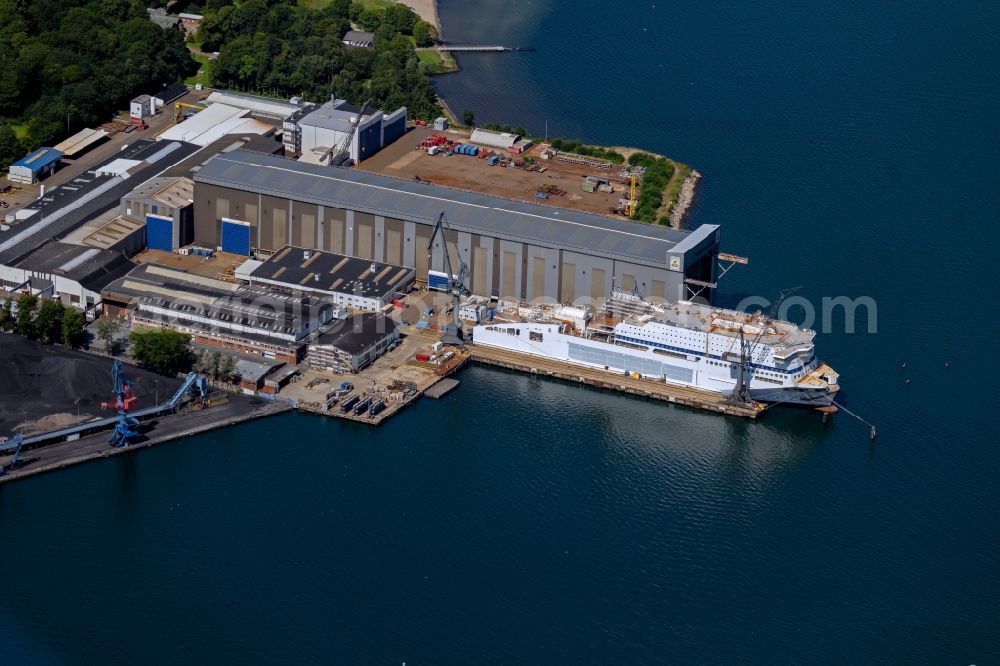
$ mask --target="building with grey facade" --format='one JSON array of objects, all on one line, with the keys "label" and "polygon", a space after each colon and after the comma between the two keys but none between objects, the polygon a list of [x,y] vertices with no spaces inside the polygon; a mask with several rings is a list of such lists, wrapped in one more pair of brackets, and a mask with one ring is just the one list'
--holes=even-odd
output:
[{"label": "building with grey facade", "polygon": [[[614,286],[637,290],[653,300],[670,301],[690,297],[687,280],[715,283],[720,227],[707,224],[689,232],[523,202],[353,170],[306,164],[268,155],[238,150],[212,157],[195,175],[195,241],[214,247],[220,244],[222,218],[242,220],[250,225],[252,251],[264,257],[289,244],[415,268],[417,281],[426,280],[428,270],[444,270],[443,252],[446,245],[455,268],[459,257],[471,268],[468,286],[473,294],[531,301],[588,303],[608,296]],[[450,228],[427,252],[433,228],[440,213],[444,212]],[[711,300],[711,288],[701,293]]]}]

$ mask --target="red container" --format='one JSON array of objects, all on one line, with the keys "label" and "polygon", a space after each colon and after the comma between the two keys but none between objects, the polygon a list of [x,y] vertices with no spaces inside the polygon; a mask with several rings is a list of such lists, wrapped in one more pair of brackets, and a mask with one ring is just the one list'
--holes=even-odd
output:
[{"label": "red container", "polygon": [[418,361],[423,362],[428,362],[430,361],[430,357],[428,354],[422,353],[416,353],[414,358]]},{"label": "red container", "polygon": [[391,302],[393,306],[399,308],[403,308],[404,304],[404,302],[400,299],[395,299],[391,301]]}]

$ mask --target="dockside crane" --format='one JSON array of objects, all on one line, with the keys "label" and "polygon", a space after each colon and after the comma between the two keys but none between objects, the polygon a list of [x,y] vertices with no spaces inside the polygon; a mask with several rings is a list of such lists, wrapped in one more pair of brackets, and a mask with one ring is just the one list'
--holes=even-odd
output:
[{"label": "dockside crane", "polygon": [[117,409],[119,418],[109,442],[117,448],[127,446],[132,438],[138,437],[138,421],[134,418],[128,416],[128,411],[137,399],[131,392],[133,383],[127,379],[120,359],[116,359],[112,368],[113,382],[114,402],[101,402],[102,409]]},{"label": "dockside crane", "polygon": [[430,266],[435,239],[440,234],[444,259],[444,267],[447,274],[447,292],[453,296],[453,318],[454,336],[448,335],[441,339],[446,343],[459,345],[463,344],[463,334],[459,311],[461,298],[470,294],[469,289],[465,286],[470,274],[469,268],[459,254],[458,261],[458,274],[453,273],[445,233],[449,228],[443,210],[436,221],[428,247],[428,264]]},{"label": "dockside crane", "polygon": [[329,165],[339,167],[352,167],[354,163],[350,156],[350,147],[356,132],[363,118],[364,113],[367,107],[374,100],[368,100],[362,106],[357,115],[351,123],[345,137],[341,142],[331,153]]},{"label": "dockside crane", "polygon": [[736,384],[728,400],[732,404],[747,405],[752,402],[750,394],[749,385],[753,375],[754,356],[762,338],[770,327],[782,302],[801,287],[795,287],[782,290],[776,302],[772,305],[758,331],[749,344],[745,340],[744,330],[742,326],[739,331],[739,359],[736,363]]},{"label": "dockside crane", "polygon": [[24,441],[23,433],[19,432],[9,439],[0,445],[0,452],[5,452],[13,449],[14,452],[8,468],[0,464],[0,476],[3,476],[14,469],[19,459],[20,454]]}]

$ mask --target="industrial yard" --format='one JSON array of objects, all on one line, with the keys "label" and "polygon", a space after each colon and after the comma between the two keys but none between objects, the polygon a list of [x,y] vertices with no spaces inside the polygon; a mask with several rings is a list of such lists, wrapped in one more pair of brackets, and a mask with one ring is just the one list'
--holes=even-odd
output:
[{"label": "industrial yard", "polygon": [[[418,354],[425,353],[429,358],[441,335],[435,331],[409,327],[396,349],[388,352],[359,373],[336,373],[315,369],[305,370],[298,381],[285,388],[281,395],[296,401],[298,409],[377,425],[413,402],[429,389],[462,366],[468,360],[465,350],[440,346],[442,357],[448,357],[440,363],[416,361]],[[385,406],[372,414],[370,407],[383,402]],[[368,402],[369,409],[355,413],[355,408]]]},{"label": "industrial yard", "polygon": [[[399,178],[410,179],[532,203],[625,219],[618,211],[621,200],[629,196],[630,178],[622,174],[623,165],[612,165],[608,168],[541,158],[542,145],[534,145],[521,155],[511,155],[501,150],[483,150],[481,154],[497,153],[499,160],[491,167],[486,157],[451,154],[446,149],[432,155],[421,145],[433,136],[438,135],[459,143],[468,143],[470,133],[459,130],[436,131],[427,127],[416,127],[394,143],[360,164],[357,168]],[[597,187],[588,192],[583,189],[589,175],[592,181],[603,180],[610,192],[602,191]],[[514,166],[526,159],[534,166],[528,168]]]},{"label": "industrial yard", "polygon": [[[92,353],[29,341],[18,335],[3,335],[0,439],[0,470],[8,480],[291,409],[378,426],[425,395],[439,399],[459,385],[451,376],[472,360],[730,413],[702,395],[677,393],[661,382],[628,379],[604,382],[598,374],[508,358],[491,350],[451,344],[456,324],[468,330],[500,303],[597,302],[617,286],[641,291],[657,300],[684,298],[693,284],[711,284],[719,241],[718,227],[707,225],[693,232],[628,222],[621,213],[634,180],[627,167],[551,149],[510,133],[407,126],[406,111],[364,110],[333,98],[323,105],[180,87],[133,99],[128,115],[22,159],[23,183],[6,191],[5,225],[0,228],[0,299],[17,305],[27,295],[83,312]],[[121,324],[111,337],[126,344],[131,332],[165,329],[183,335],[196,372],[169,378],[107,358],[100,328],[108,320]]]},{"label": "industrial yard", "polygon": [[[96,419],[112,416],[115,412],[102,409],[100,404],[113,399],[111,388],[113,360],[60,346],[44,345],[15,334],[0,333],[0,376],[3,380],[0,384],[0,436],[22,429],[26,436]],[[134,384],[133,391],[139,407],[152,406],[157,399],[171,395],[181,384],[181,380],[129,366],[128,371]]]}]

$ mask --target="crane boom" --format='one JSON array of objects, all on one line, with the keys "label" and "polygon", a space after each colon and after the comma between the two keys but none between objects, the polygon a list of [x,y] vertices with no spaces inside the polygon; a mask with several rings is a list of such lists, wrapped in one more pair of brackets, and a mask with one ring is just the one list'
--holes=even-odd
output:
[{"label": "crane boom", "polygon": [[447,275],[447,292],[453,296],[453,324],[455,331],[455,336],[447,341],[453,344],[463,344],[462,326],[459,314],[460,299],[470,293],[466,285],[470,274],[469,267],[459,255],[458,260],[458,274],[453,271],[444,231],[449,228],[443,210],[437,218],[428,246],[428,254],[429,264],[435,240],[440,233],[442,241],[442,247],[444,258],[444,265]]},{"label": "crane boom", "polygon": [[332,150],[329,164],[332,166],[343,166],[347,167],[352,166],[353,163],[350,157],[350,147],[356,132],[363,118],[365,110],[373,100],[369,100],[364,103],[354,119],[351,122],[345,137],[341,141],[341,143]]},{"label": "crane boom", "polygon": [[746,344],[744,334],[744,329],[741,325],[739,332],[740,358],[737,364],[737,371],[736,384],[730,397],[730,401],[739,404],[749,404],[750,400],[749,386],[750,381],[746,378],[749,370],[752,379],[753,372],[752,368],[754,352],[773,321],[779,307],[786,298],[802,287],[795,287],[780,291],[778,298],[769,310],[767,315],[756,334],[750,343]]}]

